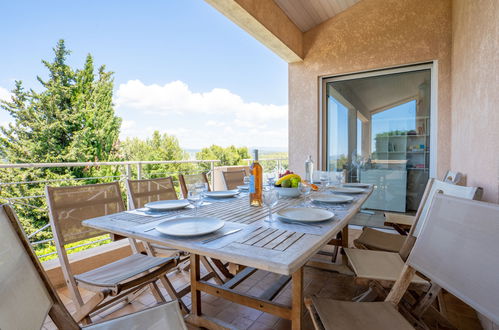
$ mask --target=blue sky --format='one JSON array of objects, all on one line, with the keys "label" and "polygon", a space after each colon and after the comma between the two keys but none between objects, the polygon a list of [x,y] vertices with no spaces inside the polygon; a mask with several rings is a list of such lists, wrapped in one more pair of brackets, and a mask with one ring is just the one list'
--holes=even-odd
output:
[{"label": "blue sky", "polygon": [[[104,64],[115,73],[115,100],[117,112],[123,119],[122,137],[132,136],[145,137],[157,129],[177,136],[185,148],[199,148],[213,143],[225,145],[231,144],[264,147],[287,147],[287,64],[264,46],[202,0],[100,1],[30,1],[1,1],[0,40],[3,50],[0,54],[0,97],[5,98],[16,80],[22,80],[28,88],[39,88],[35,75],[46,75],[40,59],[53,59],[52,48],[60,38],[66,39],[67,47],[73,51],[68,61],[72,66],[81,67],[87,53],[92,53],[97,65]],[[6,114],[0,112],[0,125],[10,120]]]}]

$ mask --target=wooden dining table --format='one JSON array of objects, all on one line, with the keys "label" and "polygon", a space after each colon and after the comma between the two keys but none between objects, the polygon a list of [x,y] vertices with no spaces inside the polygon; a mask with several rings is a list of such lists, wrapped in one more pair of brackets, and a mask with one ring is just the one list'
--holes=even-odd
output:
[{"label": "wooden dining table", "polygon": [[[201,292],[203,292],[292,321],[292,329],[301,329],[304,311],[303,302],[303,268],[310,259],[327,244],[336,240],[337,234],[343,231],[341,246],[348,246],[348,223],[372,192],[373,188],[369,186],[363,193],[349,195],[355,198],[349,204],[318,204],[306,201],[305,197],[291,198],[281,198],[274,208],[274,214],[281,209],[304,205],[332,210],[335,215],[331,220],[307,224],[283,221],[276,219],[272,222],[264,222],[269,213],[267,207],[250,207],[248,195],[243,193],[236,197],[221,199],[207,198],[198,211],[198,216],[206,216],[215,217],[224,221],[224,226],[216,232],[198,237],[175,237],[160,233],[155,228],[159,223],[175,218],[194,215],[194,210],[189,208],[167,212],[152,216],[132,211],[127,211],[83,221],[83,225],[107,232],[152,243],[166,246],[190,253],[190,287],[192,307],[186,321],[194,325],[210,328],[220,328],[218,321],[202,314],[201,301]],[[200,268],[200,257],[207,257],[239,265],[245,266],[237,275],[221,284],[212,283],[202,278]],[[237,285],[253,274],[256,270],[263,270],[281,275],[273,286],[258,297],[236,291]],[[291,307],[272,301],[278,290],[291,280],[292,299]],[[225,233],[236,229],[242,229],[235,233],[221,237]],[[210,238],[218,238],[208,242],[202,242]]]}]

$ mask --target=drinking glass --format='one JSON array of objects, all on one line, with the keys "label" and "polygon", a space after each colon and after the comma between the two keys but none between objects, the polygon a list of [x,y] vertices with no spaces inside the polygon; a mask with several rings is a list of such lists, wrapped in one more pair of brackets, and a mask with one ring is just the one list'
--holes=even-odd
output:
[{"label": "drinking glass", "polygon": [[249,185],[250,181],[250,176],[244,176],[243,181],[244,185]]},{"label": "drinking glass", "polygon": [[310,184],[306,184],[300,183],[299,185],[299,189],[301,193],[305,196],[304,203],[304,204],[307,208],[309,204],[309,197],[311,192],[311,188]]},{"label": "drinking glass", "polygon": [[189,185],[188,188],[188,196],[187,198],[190,203],[195,207],[195,216],[199,215],[198,214],[198,210],[199,206],[201,206],[205,197],[206,191],[207,193],[208,188],[206,183],[194,183],[196,184]]},{"label": "drinking glass", "polygon": [[279,196],[278,191],[269,187],[267,187],[263,192],[263,203],[268,207],[269,213],[268,218],[263,221],[270,222],[274,221],[273,220],[272,213],[272,207],[273,207],[278,204]]},{"label": "drinking glass", "polygon": [[329,183],[329,173],[326,171],[321,171],[319,174],[319,178],[321,185],[321,190],[324,191],[326,190]]},{"label": "drinking glass", "polygon": [[201,192],[195,190],[191,190],[189,191],[188,192],[188,196],[187,198],[189,202],[190,203],[194,206],[195,210],[195,215],[197,218],[198,212],[198,207],[202,204],[203,200],[203,197]]},{"label": "drinking glass", "polygon": [[276,174],[275,172],[270,172],[266,173],[267,182],[269,187],[273,187],[275,182]]},{"label": "drinking glass", "polygon": [[339,184],[342,184],[344,181],[344,172],[342,171],[337,171],[335,174],[336,178],[336,182]]}]

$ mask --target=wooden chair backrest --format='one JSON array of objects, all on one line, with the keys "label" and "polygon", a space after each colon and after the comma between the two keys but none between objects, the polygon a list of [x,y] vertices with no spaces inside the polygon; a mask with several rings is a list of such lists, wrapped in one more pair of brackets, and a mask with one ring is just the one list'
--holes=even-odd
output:
[{"label": "wooden chair backrest", "polygon": [[145,204],[150,202],[162,200],[174,200],[178,199],[174,184],[172,177],[168,177],[164,178],[160,178],[143,180],[127,180],[128,195],[131,201],[131,205],[133,209],[144,207]]},{"label": "wooden chair backrest", "polygon": [[195,174],[187,175],[179,174],[179,179],[180,185],[182,192],[184,198],[187,198],[188,192],[188,185],[189,185],[197,183],[206,183],[208,187],[208,191],[212,191],[211,190],[208,179],[206,173],[198,173],[200,174]]},{"label": "wooden chair backrest", "polygon": [[244,178],[246,174],[245,170],[238,170],[236,171],[230,171],[222,172],[223,174],[224,179],[226,187],[226,189],[230,190],[238,188],[236,187],[244,184]]},{"label": "wooden chair backrest", "polygon": [[428,277],[437,284],[451,293],[496,323],[499,324],[499,222],[499,205],[455,197],[441,194],[437,194],[433,200],[417,241],[407,261],[408,265]]},{"label": "wooden chair backrest", "polygon": [[460,172],[456,172],[448,170],[443,180],[445,182],[454,184],[459,185],[464,179],[464,175]]},{"label": "wooden chair backrest", "polygon": [[59,329],[80,329],[60,300],[48,279],[29,242],[26,238],[20,224],[11,207],[7,205],[1,205],[0,210],[0,293],[1,300],[0,305],[0,329],[41,329],[48,313]]},{"label": "wooden chair backrest", "polygon": [[481,188],[475,187],[467,187],[454,185],[454,184],[434,179],[430,179],[425,190],[424,194],[415,217],[415,221],[400,251],[400,254],[403,260],[406,260],[413,246],[422,226],[426,220],[427,214],[432,200],[436,193],[440,192],[446,195],[470,199],[474,199],[480,195],[479,192]]},{"label": "wooden chair backrest", "polygon": [[81,225],[83,220],[107,215],[124,211],[125,207],[122,198],[119,183],[114,181],[113,183],[96,184],[77,186],[55,187],[46,186],[46,194],[52,228],[55,239],[63,245],[102,235],[103,232]]}]

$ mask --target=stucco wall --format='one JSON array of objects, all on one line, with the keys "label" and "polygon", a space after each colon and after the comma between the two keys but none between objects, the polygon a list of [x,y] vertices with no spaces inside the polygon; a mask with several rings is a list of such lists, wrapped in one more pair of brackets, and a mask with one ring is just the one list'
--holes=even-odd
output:
[{"label": "stucco wall", "polygon": [[289,143],[290,167],[299,172],[303,170],[305,158],[311,153],[317,161],[318,152],[319,77],[401,65],[427,61],[438,60],[438,154],[438,175],[441,176],[450,166],[450,145],[451,133],[450,97],[451,45],[452,33],[451,16],[452,12],[450,0],[363,0],[354,6],[305,33],[303,50],[304,62],[289,64]]},{"label": "stucco wall", "polygon": [[499,202],[499,54],[499,0],[454,0],[453,5],[453,16],[452,29],[453,33],[452,66],[452,123],[451,164],[453,169],[467,174],[467,184],[480,186],[484,188],[484,199],[488,201]]}]

